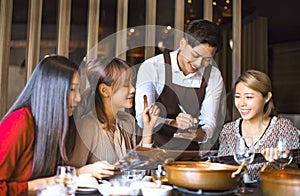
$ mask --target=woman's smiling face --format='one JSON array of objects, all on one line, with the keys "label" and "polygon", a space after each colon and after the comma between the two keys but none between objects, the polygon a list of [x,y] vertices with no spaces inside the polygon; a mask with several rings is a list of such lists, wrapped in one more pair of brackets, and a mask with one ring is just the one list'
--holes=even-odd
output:
[{"label": "woman's smiling face", "polygon": [[113,110],[117,110],[127,108],[132,108],[133,106],[134,97],[135,93],[135,87],[133,86],[133,82],[134,72],[130,69],[126,70],[123,70],[123,71],[120,75],[115,83],[111,89],[111,99]]},{"label": "woman's smiling face", "polygon": [[239,112],[241,116],[244,120],[250,120],[254,119],[258,117],[262,117],[264,114],[264,107],[265,103],[269,100],[268,97],[263,97],[263,95],[259,92],[252,89],[248,87],[242,82],[241,82],[236,85],[235,94],[235,105]]},{"label": "woman's smiling face", "polygon": [[132,84],[131,80],[127,80],[129,81],[126,81],[113,92],[112,97],[112,105],[113,105],[115,109],[128,108],[132,108],[134,99],[135,89],[133,85]]}]

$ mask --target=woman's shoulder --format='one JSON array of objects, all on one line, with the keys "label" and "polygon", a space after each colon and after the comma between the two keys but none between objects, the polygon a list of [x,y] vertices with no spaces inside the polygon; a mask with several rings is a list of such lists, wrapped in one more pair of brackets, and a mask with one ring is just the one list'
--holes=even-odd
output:
[{"label": "woman's shoulder", "polygon": [[94,113],[90,111],[90,112],[87,113],[83,115],[78,118],[78,121],[87,122],[95,122],[93,121],[98,120],[96,114],[94,114]]},{"label": "woman's shoulder", "polygon": [[276,120],[277,123],[281,123],[292,124],[292,121],[290,119],[283,117],[278,116],[274,116],[274,117],[271,118],[275,120]]},{"label": "woman's shoulder", "polygon": [[27,118],[32,118],[32,114],[30,108],[28,107],[23,107],[18,109],[17,109],[13,111],[9,114],[7,116],[3,121],[6,120],[15,120]]},{"label": "woman's shoulder", "polygon": [[289,119],[284,117],[280,117],[274,116],[273,118],[272,116],[272,121],[274,121],[274,123],[276,126],[285,127],[294,127],[294,126],[293,122]]},{"label": "woman's shoulder", "polygon": [[9,132],[11,133],[15,136],[19,134],[26,135],[29,133],[30,134],[34,134],[34,122],[32,114],[30,108],[26,107],[22,107],[24,108],[20,108],[12,112],[1,122],[0,129],[1,132],[4,131],[7,133]]},{"label": "woman's shoulder", "polygon": [[296,127],[294,125],[292,121],[292,120],[289,119],[284,117],[280,117],[274,116],[273,118],[272,116],[271,123],[269,129],[271,132],[282,135],[295,135],[299,134]]},{"label": "woman's shoulder", "polygon": [[224,124],[223,129],[228,130],[234,130],[238,128],[241,120],[241,118],[239,118],[233,121],[228,122]]},{"label": "woman's shoulder", "polygon": [[86,134],[88,129],[89,132],[98,132],[98,129],[100,129],[100,126],[101,124],[97,117],[93,112],[90,112],[86,114],[77,119],[74,119],[75,123],[76,126],[79,133],[83,133]]},{"label": "woman's shoulder", "polygon": [[32,125],[33,123],[33,117],[30,108],[26,107],[22,107],[24,108],[20,108],[10,113],[1,123],[1,129],[3,125],[4,126],[8,126],[12,124],[19,124],[23,122],[24,122],[24,125],[28,125],[26,124]]}]

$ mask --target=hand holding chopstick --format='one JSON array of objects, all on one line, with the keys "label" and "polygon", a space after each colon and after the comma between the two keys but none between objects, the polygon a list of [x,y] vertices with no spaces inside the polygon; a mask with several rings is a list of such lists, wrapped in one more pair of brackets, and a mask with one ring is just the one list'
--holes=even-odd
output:
[{"label": "hand holding chopstick", "polygon": [[143,96],[144,104],[143,119],[144,127],[148,125],[155,127],[154,126],[157,120],[158,116],[160,112],[160,110],[157,105],[156,106],[153,102],[151,105],[148,105],[148,103],[147,96],[145,95]]},{"label": "hand holding chopstick", "polygon": [[145,95],[143,96],[144,104],[144,110],[142,116],[144,126],[143,131],[143,139],[142,139],[144,144],[148,144],[152,143],[152,132],[154,128],[158,118],[160,111],[159,107],[153,103],[150,106],[148,103],[147,96]]}]

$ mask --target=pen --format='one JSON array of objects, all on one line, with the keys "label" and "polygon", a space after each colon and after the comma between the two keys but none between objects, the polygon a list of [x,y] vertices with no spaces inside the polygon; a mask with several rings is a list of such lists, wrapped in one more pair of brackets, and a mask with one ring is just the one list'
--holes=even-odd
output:
[{"label": "pen", "polygon": [[[178,103],[178,106],[183,113],[187,114],[187,113],[183,107]],[[195,123],[194,126],[198,126],[198,123]],[[202,126],[201,123],[200,126]]]},{"label": "pen", "polygon": [[178,103],[178,106],[183,113],[187,113],[182,106]]}]

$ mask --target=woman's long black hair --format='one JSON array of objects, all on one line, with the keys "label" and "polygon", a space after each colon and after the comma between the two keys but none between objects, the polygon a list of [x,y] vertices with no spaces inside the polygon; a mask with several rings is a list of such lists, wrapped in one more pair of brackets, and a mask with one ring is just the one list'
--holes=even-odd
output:
[{"label": "woman's long black hair", "polygon": [[75,141],[75,129],[70,129],[70,123],[73,123],[73,118],[68,116],[68,99],[73,76],[78,69],[77,65],[65,57],[56,55],[50,55],[40,61],[26,85],[18,98],[2,120],[13,111],[23,107],[30,107],[33,116],[35,127],[35,139],[31,179],[42,177],[50,176],[55,174],[56,169],[59,164],[63,164],[68,160],[68,156],[73,149]]}]

